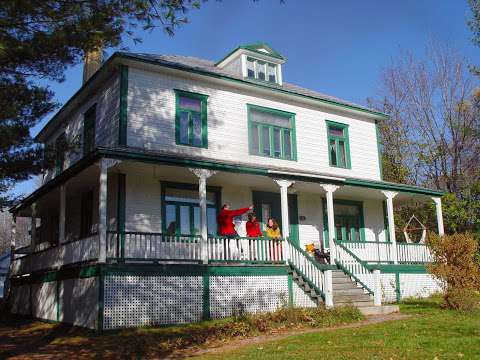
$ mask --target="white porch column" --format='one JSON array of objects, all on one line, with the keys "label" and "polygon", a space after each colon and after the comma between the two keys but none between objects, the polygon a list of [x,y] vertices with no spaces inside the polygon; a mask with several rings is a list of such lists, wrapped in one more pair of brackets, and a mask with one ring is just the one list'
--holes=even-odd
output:
[{"label": "white porch column", "polygon": [[443,215],[442,212],[442,205],[441,198],[439,197],[432,197],[433,201],[435,202],[436,208],[436,212],[438,231],[438,235],[443,237],[444,233]]},{"label": "white porch column", "polygon": [[330,184],[319,184],[326,193],[327,207],[328,233],[328,240],[330,251],[330,264],[335,264],[335,256],[336,254],[335,249],[335,245],[334,241],[335,235],[334,211],[333,200],[333,193],[341,186]]},{"label": "white porch column", "polygon": [[[273,181],[275,181],[280,188],[281,206],[282,228],[282,236],[286,241],[289,237],[289,219],[288,196],[288,188],[295,182],[288,180],[281,179],[277,179]],[[289,247],[287,243],[283,247],[283,253],[285,261],[288,261],[290,257],[289,251]]]},{"label": "white porch column", "polygon": [[99,250],[98,263],[106,263],[107,230],[107,191],[108,169],[108,163],[106,159],[102,159],[100,162],[99,191],[99,207],[98,212],[99,218],[98,222],[99,242]]},{"label": "white porch column", "polygon": [[375,269],[374,271],[373,269],[374,287],[374,305],[377,306],[381,306],[382,295],[381,288],[380,270],[379,269]]},{"label": "white porch column", "polygon": [[382,191],[387,200],[387,212],[389,231],[389,236],[392,248],[392,252],[391,252],[394,264],[398,263],[397,251],[395,231],[394,215],[393,208],[393,198],[398,195],[398,192],[390,191]]},{"label": "white porch column", "polygon": [[332,270],[326,270],[324,273],[324,279],[325,299],[325,307],[328,308],[333,308],[334,304],[333,303],[333,289],[332,274]]},{"label": "white porch column", "polygon": [[216,173],[215,171],[204,169],[191,169],[189,170],[198,177],[199,181],[199,197],[200,215],[201,235],[202,239],[201,246],[201,258],[204,264],[208,264],[208,234],[207,211],[207,191],[206,187],[207,179]]},{"label": "white porch column", "polygon": [[35,249],[36,245],[37,238],[36,240],[37,235],[36,230],[36,224],[37,208],[36,203],[33,203],[31,206],[31,228],[30,232],[31,236],[31,244],[30,249],[32,253]]},{"label": "white porch column", "polygon": [[65,241],[65,232],[66,210],[66,184],[64,184],[60,186],[60,202],[59,207],[60,205],[59,214],[59,238],[58,240],[59,244],[64,243]]}]

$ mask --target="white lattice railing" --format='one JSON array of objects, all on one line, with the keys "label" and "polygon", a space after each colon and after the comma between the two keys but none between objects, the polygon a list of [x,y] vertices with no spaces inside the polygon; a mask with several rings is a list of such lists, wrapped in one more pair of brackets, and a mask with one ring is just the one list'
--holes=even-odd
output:
[{"label": "white lattice railing", "polygon": [[15,259],[12,264],[12,275],[28,273],[39,270],[58,268],[64,265],[87,262],[96,260],[98,257],[99,244],[98,235],[92,235],[92,236],[50,247],[43,250],[31,253]]},{"label": "white lattice railing", "polygon": [[[343,241],[339,243],[350,251],[363,261],[370,263],[393,263],[395,255],[394,254],[392,243],[386,242],[379,242],[365,241],[357,242]],[[423,244],[416,244],[396,243],[397,255],[397,263],[424,263],[431,262],[432,258],[429,250],[427,246]]]},{"label": "white lattice railing", "polygon": [[291,266],[305,278],[309,283],[309,285],[314,287],[322,296],[325,300],[325,275],[324,270],[321,265],[306,252],[298,246],[288,241],[287,244],[288,244],[289,262]]},{"label": "white lattice railing", "polygon": [[335,250],[336,256],[335,261],[338,266],[364,288],[368,293],[373,294],[374,284],[375,286],[375,281],[373,273],[368,267],[365,261],[361,259],[353,252],[345,246],[343,242],[336,242],[336,252]]},{"label": "white lattice railing", "polygon": [[283,239],[257,238],[235,237],[237,238],[219,237],[209,237],[207,243],[208,260],[213,262],[218,261],[231,261],[261,263],[280,263],[284,261],[283,247],[285,243]]}]

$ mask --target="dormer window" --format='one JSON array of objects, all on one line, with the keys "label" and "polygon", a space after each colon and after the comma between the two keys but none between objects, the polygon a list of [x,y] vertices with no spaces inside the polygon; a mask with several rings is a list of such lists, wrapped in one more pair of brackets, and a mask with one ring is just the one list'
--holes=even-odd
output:
[{"label": "dormer window", "polygon": [[276,64],[271,63],[256,59],[251,57],[247,57],[246,65],[247,69],[247,77],[253,79],[275,83],[278,83],[277,66]]}]

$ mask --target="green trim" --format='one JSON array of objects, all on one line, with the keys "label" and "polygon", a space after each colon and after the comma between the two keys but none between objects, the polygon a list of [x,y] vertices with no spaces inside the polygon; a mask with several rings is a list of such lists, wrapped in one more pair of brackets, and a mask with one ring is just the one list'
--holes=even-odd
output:
[{"label": "green trim", "polygon": [[123,259],[125,254],[125,232],[126,210],[126,175],[121,173],[117,174],[117,230],[119,233],[120,238],[119,247],[120,258]]},{"label": "green trim", "polygon": [[96,141],[95,136],[96,138],[96,103],[84,113],[83,118],[83,156],[85,156],[91,152],[95,149]]},{"label": "green trim", "polygon": [[29,284],[40,283],[64,280],[68,279],[81,278],[88,278],[98,276],[100,268],[100,265],[68,265],[56,270],[45,270],[31,273],[31,274],[12,276],[10,279],[12,284],[15,285]]},{"label": "green trim", "polygon": [[397,273],[395,273],[396,288],[395,286],[396,300],[398,304],[401,300],[401,286],[400,279],[400,275],[397,271]]},{"label": "green trim", "polygon": [[428,273],[426,266],[422,264],[399,264],[395,265],[391,264],[378,264],[373,265],[368,265],[369,268],[373,270],[376,269],[380,270],[383,273],[393,273],[414,274],[424,274]]},{"label": "green trim", "polygon": [[[351,169],[350,145],[349,144],[349,133],[348,131],[349,125],[328,120],[326,120],[327,134],[327,148],[329,160],[329,165],[332,167]],[[333,160],[331,155],[330,146],[330,142],[333,140],[335,143],[336,151],[335,149],[336,157],[336,166],[332,162]],[[340,128],[343,132],[343,136],[336,136],[330,134],[330,127]],[[340,146],[340,142],[343,142],[344,146],[345,154],[345,164],[342,163],[342,158],[340,154],[341,153]]]},{"label": "green trim", "polygon": [[127,134],[128,98],[128,66],[124,65],[120,65],[120,106],[119,115],[118,144],[121,146],[127,146]]},{"label": "green trim", "polygon": [[376,139],[377,146],[378,158],[379,170],[380,178],[383,182],[383,168],[382,153],[380,139],[380,132],[379,128],[378,121],[375,121]]},{"label": "green trim", "polygon": [[[360,242],[366,242],[365,227],[363,201],[359,201],[340,199],[334,199],[333,204],[357,206],[359,209],[359,230]],[[323,223],[323,228],[324,244],[325,248],[329,248],[328,239],[328,217],[326,199],[322,198]],[[334,219],[335,217],[335,210],[334,208]],[[334,238],[337,238],[336,233]],[[352,241],[357,242],[359,241]],[[353,242],[349,241],[347,242]]]},{"label": "green trim", "polygon": [[292,274],[289,273],[288,276],[288,303],[289,307],[293,307],[294,306],[293,289],[293,278]]},{"label": "green trim", "polygon": [[[203,148],[208,148],[208,131],[207,108],[208,95],[176,89],[174,89],[175,95],[175,135],[176,145],[189,146]],[[193,99],[200,100],[201,104],[201,110],[200,112],[189,109],[184,109],[180,107],[180,102],[179,100],[181,96]],[[188,143],[181,142],[180,135],[180,115],[182,112],[187,113],[189,121],[188,132]],[[194,132],[193,115],[195,114],[200,114],[202,132],[200,145],[193,144],[193,136]]]},{"label": "green trim", "polygon": [[211,316],[210,311],[210,276],[208,275],[204,275],[203,278],[203,282],[202,307],[202,319],[205,320],[210,320]]},{"label": "green trim", "polygon": [[[248,50],[261,55],[276,58],[284,61],[287,59],[281,55],[270,46],[267,44],[263,42],[259,42],[259,43],[248,45],[241,45],[237,47],[231,51],[225,56],[220,60],[215,63],[215,66],[219,66],[218,65],[237,51],[241,49]],[[258,49],[263,47],[270,52],[268,54],[260,51]]]},{"label": "green trim", "polygon": [[344,181],[344,185],[356,186],[363,187],[371,188],[383,190],[393,190],[403,192],[418,194],[426,195],[443,196],[444,192],[409,185],[392,183],[386,182],[382,182],[366,180],[358,179],[348,178]]},{"label": "green trim", "polygon": [[[280,110],[251,104],[247,104],[248,133],[249,139],[249,155],[258,156],[284,160],[297,161],[296,136],[296,128],[295,113]],[[291,128],[287,128],[265,123],[257,122],[252,120],[251,112],[252,110],[277,115],[283,117],[288,118],[290,122]],[[275,129],[280,132],[280,157],[274,157],[274,139],[273,135]],[[270,155],[265,155],[263,151],[263,130],[268,128],[269,134],[269,151]],[[291,157],[287,157],[285,153],[285,139],[287,130],[290,134]],[[256,152],[253,146],[253,131],[252,127],[257,125],[258,145]]]}]

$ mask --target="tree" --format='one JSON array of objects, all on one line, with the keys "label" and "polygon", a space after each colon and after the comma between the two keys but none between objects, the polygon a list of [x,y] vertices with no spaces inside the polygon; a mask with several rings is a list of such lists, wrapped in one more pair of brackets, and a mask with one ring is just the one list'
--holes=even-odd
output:
[{"label": "tree", "polygon": [[433,45],[428,49],[426,59],[417,59],[412,54],[404,53],[382,73],[380,93],[377,99],[368,99],[371,105],[390,114],[391,118],[380,126],[381,141],[383,150],[383,160],[386,170],[386,179],[435,188],[452,193],[458,204],[454,207],[451,196],[446,198],[447,204],[444,211],[447,222],[447,228],[451,231],[466,230],[479,231],[480,227],[478,220],[480,216],[479,209],[471,199],[478,199],[478,190],[480,181],[480,90],[476,88],[475,78],[469,71],[466,60],[449,48]]},{"label": "tree", "polygon": [[40,144],[35,143],[30,134],[30,129],[57,106],[54,101],[52,91],[47,87],[34,82],[40,80],[63,81],[66,68],[79,62],[85,54],[100,47],[107,48],[121,46],[123,36],[130,36],[136,42],[141,40],[135,34],[135,29],[140,26],[143,30],[151,30],[160,26],[168,35],[173,35],[178,26],[187,23],[186,13],[193,8],[198,8],[203,0],[15,0],[0,0],[0,106],[2,110],[0,114],[0,209],[15,200],[5,194],[17,181],[26,180],[32,175],[39,173],[45,165],[45,152]]}]

